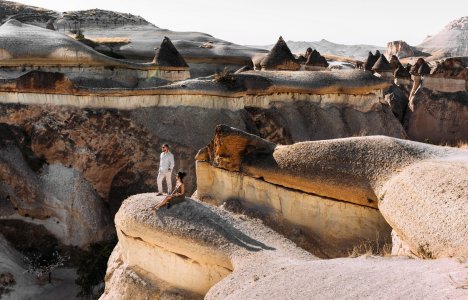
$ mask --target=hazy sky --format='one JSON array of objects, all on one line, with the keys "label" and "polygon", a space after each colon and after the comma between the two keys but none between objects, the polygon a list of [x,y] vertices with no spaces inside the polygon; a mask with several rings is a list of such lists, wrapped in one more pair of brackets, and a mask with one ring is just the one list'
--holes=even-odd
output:
[{"label": "hazy sky", "polygon": [[232,0],[228,1],[218,0],[132,0],[128,1],[112,0],[23,0],[18,2],[60,11],[77,10],[97,8],[131,13],[141,16],[159,27],[179,31],[196,31],[208,33],[218,38],[241,44],[254,45],[273,44],[281,34],[286,40],[303,41],[316,41],[323,38],[334,42],[346,44],[371,44],[384,46],[390,40],[404,40],[413,45],[419,44],[426,36],[435,34],[451,20],[468,15],[468,0],[394,0],[390,1],[368,0],[325,0],[321,1],[305,0]]}]

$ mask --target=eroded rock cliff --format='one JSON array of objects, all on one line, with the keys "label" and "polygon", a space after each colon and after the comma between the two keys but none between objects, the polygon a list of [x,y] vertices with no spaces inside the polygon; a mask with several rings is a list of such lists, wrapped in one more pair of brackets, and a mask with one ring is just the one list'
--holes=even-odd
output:
[{"label": "eroded rock cliff", "polygon": [[[57,74],[48,74],[59,81],[51,83],[51,87],[42,84],[45,75],[39,71],[24,79],[28,93],[16,88],[1,92],[0,123],[5,124],[16,150],[5,147],[2,178],[5,207],[11,207],[2,216],[43,224],[63,242],[84,247],[89,243],[103,238],[112,228],[109,218],[116,212],[122,200],[133,194],[156,190],[156,177],[160,144],[166,142],[171,145],[176,158],[176,169],[183,169],[188,173],[187,192],[194,192],[196,179],[194,157],[198,150],[209,142],[213,128],[218,124],[224,123],[249,131],[283,144],[301,141],[357,135],[384,134],[404,138],[404,131],[385,103],[381,102],[381,89],[388,84],[371,75],[354,72],[311,74],[313,72],[296,72],[294,76],[279,72],[242,73],[234,76],[235,84],[231,86],[210,78],[185,81],[157,88],[142,90],[109,89],[91,90],[76,88],[56,91],[57,82],[69,82]],[[25,181],[11,180],[15,176],[25,177]],[[64,178],[67,184],[58,185]],[[34,93],[39,84],[42,89]]]},{"label": "eroded rock cliff", "polygon": [[[242,206],[255,209],[263,219],[275,217],[307,231],[311,239],[318,238],[325,253],[329,249],[346,249],[360,240],[389,237],[389,228],[384,220],[389,220],[390,224],[404,240],[408,239],[412,252],[417,253],[422,246],[436,257],[447,256],[464,256],[468,248],[462,236],[467,234],[465,222],[467,215],[467,195],[463,188],[467,183],[467,151],[433,146],[381,136],[353,138],[299,143],[287,146],[277,146],[235,129],[221,125],[216,128],[214,140],[197,154],[197,195],[201,198],[215,199],[215,203],[220,204],[235,199],[240,201]],[[428,209],[425,205],[441,214],[436,221],[426,215]],[[422,216],[415,222],[414,213],[409,214],[404,205],[409,205]],[[450,179],[454,193],[446,194],[445,189]],[[434,188],[429,191],[420,188],[423,183]],[[442,203],[457,207],[455,211],[446,208]],[[445,228],[443,235],[440,230],[428,230],[441,226]],[[426,199],[435,199],[426,204]],[[437,175],[440,166],[442,174]],[[406,227],[402,222],[408,222]]]}]

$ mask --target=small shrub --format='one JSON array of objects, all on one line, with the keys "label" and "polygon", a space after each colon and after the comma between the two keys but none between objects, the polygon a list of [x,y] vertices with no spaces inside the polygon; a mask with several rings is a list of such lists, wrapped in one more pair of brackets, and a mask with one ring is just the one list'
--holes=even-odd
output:
[{"label": "small shrub", "polygon": [[419,245],[417,253],[419,257],[423,258],[424,259],[433,259],[434,257],[432,251],[430,251],[430,247],[428,243],[427,243],[423,245]]},{"label": "small shrub", "polygon": [[78,40],[84,40],[85,38],[85,37],[82,30],[77,30],[75,35],[75,39]]},{"label": "small shrub", "polygon": [[11,287],[16,284],[16,279],[15,281],[14,275],[8,272],[3,272],[5,273],[0,273],[0,298],[2,298],[2,295],[5,295],[11,292],[12,291]]},{"label": "small shrub", "polygon": [[235,87],[236,83],[236,78],[227,68],[223,68],[225,69],[221,72],[217,72],[213,77],[213,81],[220,83],[229,87],[230,88],[231,88]]},{"label": "small shrub", "polygon": [[374,241],[368,240],[364,240],[360,243],[354,246],[348,254],[349,257],[353,258],[361,256],[390,256],[391,254],[392,247],[391,243],[387,242],[381,244],[378,238]]},{"label": "small shrub", "polygon": [[68,256],[61,255],[58,250],[41,251],[35,250],[33,251],[29,251],[23,258],[27,265],[27,268],[25,272],[35,275],[37,279],[43,279],[48,275],[48,282],[51,283],[53,270],[62,267],[69,260]]}]

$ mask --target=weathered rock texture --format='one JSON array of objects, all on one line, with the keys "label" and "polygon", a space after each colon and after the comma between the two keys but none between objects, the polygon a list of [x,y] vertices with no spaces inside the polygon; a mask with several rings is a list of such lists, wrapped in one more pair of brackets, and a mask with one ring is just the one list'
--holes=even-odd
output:
[{"label": "weathered rock texture", "polygon": [[[214,140],[197,154],[197,193],[200,198],[206,197],[215,199],[220,203],[230,199],[238,199],[247,207],[254,207],[266,216],[278,215],[287,221],[307,230],[310,235],[337,248],[346,247],[361,239],[369,239],[373,236],[384,236],[390,233],[377,209],[384,205],[382,213],[399,235],[411,239],[412,251],[418,253],[418,247],[426,247],[435,257],[446,256],[465,256],[468,248],[464,237],[467,233],[466,222],[468,193],[462,189],[467,183],[468,151],[455,150],[385,137],[368,137],[297,143],[289,146],[277,146],[240,131],[221,125],[216,128]],[[409,205],[422,216],[414,219],[415,213],[408,214],[407,210],[401,207],[400,201]],[[403,226],[394,215],[405,215],[412,226]],[[445,192],[449,179],[457,197],[453,197]],[[434,219],[425,215],[429,208],[442,215]],[[423,183],[434,187],[430,192],[419,188]],[[418,241],[410,238],[413,234],[422,236]],[[445,227],[443,234],[436,230],[427,229]],[[438,175],[438,166],[448,166]],[[389,184],[394,184],[396,188],[388,188]],[[411,173],[413,169],[424,171]],[[410,205],[407,199],[415,199]],[[428,208],[421,208],[427,202]],[[452,210],[444,207],[457,207]]]},{"label": "weathered rock texture", "polygon": [[409,119],[406,130],[409,138],[413,140],[438,144],[455,144],[468,141],[468,92],[444,93],[422,88],[413,96],[413,109],[410,113]]},{"label": "weathered rock texture", "polygon": [[2,199],[1,206],[1,219],[17,219],[29,223],[44,225],[51,232],[64,244],[83,247],[94,241],[102,240],[110,230],[110,219],[106,208],[91,184],[84,179],[85,175],[79,170],[71,168],[71,164],[63,163],[57,163],[35,148],[40,137],[31,141],[29,134],[24,132],[20,127],[2,124],[1,128],[2,142],[1,148],[2,158],[0,162],[0,191]]},{"label": "weathered rock texture", "polygon": [[450,58],[438,61],[436,66],[432,70],[430,76],[426,76],[423,83],[423,87],[436,91],[449,93],[453,93],[467,91],[468,81],[468,69],[464,62],[459,58]]},{"label": "weathered rock texture", "polygon": [[[194,157],[198,150],[210,141],[213,128],[222,122],[255,133],[278,143],[287,144],[300,141],[368,134],[384,134],[404,138],[404,131],[387,106],[381,102],[381,89],[388,84],[371,75],[360,72],[327,72],[323,74],[310,74],[315,72],[294,72],[295,76],[282,72],[244,72],[234,75],[235,85],[229,86],[211,79],[190,80],[145,91],[106,89],[94,91],[77,88],[71,80],[59,73],[43,73],[34,71],[15,81],[18,86],[2,86],[6,91],[0,93],[0,123],[14,133],[11,141],[21,141],[15,155],[5,151],[2,193],[6,200],[5,205],[12,208],[2,216],[43,224],[65,243],[84,246],[90,242],[103,238],[111,225],[107,218],[116,212],[122,200],[135,193],[154,191],[161,142],[170,143],[176,158],[176,169],[184,169],[187,173],[187,193],[194,192],[196,179]],[[13,180],[11,174],[24,177],[24,181]],[[66,180],[66,184],[58,185],[59,180]],[[59,92],[55,88],[68,85]],[[28,92],[19,92],[22,88]]]},{"label": "weathered rock texture", "polygon": [[[119,235],[119,242],[110,260],[106,280],[106,290],[100,299],[158,299],[166,297],[173,299],[198,299],[205,295],[205,299],[289,299],[310,299],[312,294],[325,299],[336,297],[341,298],[424,298],[428,297],[443,298],[464,298],[466,290],[456,287],[466,279],[466,263],[448,259],[432,260],[420,260],[401,258],[364,257],[320,260],[308,253],[297,248],[293,244],[264,226],[257,220],[253,220],[241,215],[234,215],[224,210],[188,199],[184,202],[156,212],[149,208],[160,200],[155,194],[135,195],[126,200],[116,216],[116,224]],[[158,263],[163,260],[172,264]]]}]

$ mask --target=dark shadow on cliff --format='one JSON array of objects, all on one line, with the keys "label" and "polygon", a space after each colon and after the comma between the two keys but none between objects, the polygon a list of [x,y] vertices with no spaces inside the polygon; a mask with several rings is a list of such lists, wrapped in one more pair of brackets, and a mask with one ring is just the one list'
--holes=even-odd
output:
[{"label": "dark shadow on cliff", "polygon": [[181,233],[187,236],[201,241],[205,243],[217,243],[219,239],[219,235],[226,240],[236,245],[244,248],[250,251],[275,250],[275,248],[268,246],[263,243],[252,238],[236,228],[225,218],[214,211],[207,206],[186,197],[186,200],[180,203],[172,205],[168,210],[166,206],[155,212],[157,219],[162,223],[165,228],[168,224],[175,223]]}]

